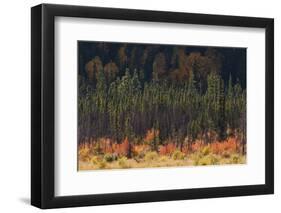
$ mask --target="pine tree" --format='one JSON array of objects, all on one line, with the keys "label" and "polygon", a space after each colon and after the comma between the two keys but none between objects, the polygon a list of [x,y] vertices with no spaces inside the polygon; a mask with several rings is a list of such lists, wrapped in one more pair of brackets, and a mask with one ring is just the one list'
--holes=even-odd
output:
[{"label": "pine tree", "polygon": [[218,89],[218,121],[217,126],[218,124],[218,130],[217,130],[219,138],[220,141],[225,139],[226,137],[226,130],[225,113],[225,100],[224,87],[224,83],[222,79],[218,75],[219,80],[217,81],[219,82]]},{"label": "pine tree", "polygon": [[[222,78],[218,72],[211,72],[207,77],[207,85],[205,89],[200,91],[199,84],[201,79],[196,78],[194,69],[190,69],[188,79],[182,82],[177,82],[157,76],[153,78],[148,76],[144,77],[144,69],[130,71],[128,68],[123,71],[119,70],[120,77],[116,76],[111,80],[107,81],[107,77],[102,69],[96,73],[96,83],[89,81],[85,75],[85,79],[79,78],[79,95],[78,102],[79,116],[78,120],[79,124],[79,140],[86,137],[93,137],[94,139],[105,138],[109,138],[118,143],[120,143],[126,139],[130,147],[136,142],[139,143],[149,130],[154,131],[155,135],[150,148],[158,152],[158,146],[167,143],[169,139],[178,147],[182,149],[184,143],[192,144],[196,139],[201,139],[208,143],[218,140],[223,140],[228,136],[234,135],[240,137],[243,144],[246,144],[246,92],[242,88],[239,82],[233,85],[231,75],[225,88]],[[157,70],[159,67],[155,66],[155,75],[160,74]],[[127,158],[131,156],[131,147],[127,154]],[[242,151],[246,152],[244,145]],[[228,132],[232,129],[232,133]]]},{"label": "pine tree", "polygon": [[98,130],[97,133],[99,135],[103,135],[105,131],[103,131],[107,128],[106,126],[107,122],[106,121],[107,101],[107,88],[105,76],[103,70],[99,70],[99,71],[97,74],[97,79],[96,92],[96,96],[94,97],[93,98],[96,103],[95,105],[97,108],[97,121],[93,121],[93,122],[97,122],[98,127],[97,130]]},{"label": "pine tree", "polygon": [[233,113],[234,107],[234,97],[233,92],[232,79],[231,75],[230,75],[228,83],[226,99],[225,107],[226,115],[226,120],[228,128],[229,135],[233,135],[234,123],[234,111]]}]

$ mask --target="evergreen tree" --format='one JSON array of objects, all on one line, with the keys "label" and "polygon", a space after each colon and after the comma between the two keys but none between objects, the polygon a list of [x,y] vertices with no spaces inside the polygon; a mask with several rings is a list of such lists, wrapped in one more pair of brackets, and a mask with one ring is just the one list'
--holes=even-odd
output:
[{"label": "evergreen tree", "polygon": [[[246,153],[246,92],[238,80],[233,81],[230,74],[228,81],[224,82],[223,76],[219,71],[220,66],[213,62],[217,57],[213,54],[192,53],[188,55],[182,48],[179,55],[179,48],[174,48],[174,54],[167,55],[163,49],[160,55],[156,47],[140,51],[148,56],[138,58],[135,53],[134,59],[130,59],[130,52],[133,48],[116,48],[117,55],[115,60],[99,61],[98,68],[93,66],[98,60],[90,61],[86,68],[84,77],[79,71],[78,106],[78,137],[80,142],[86,138],[93,138],[97,140],[101,138],[108,138],[120,144],[127,137],[130,148],[136,141],[140,141],[146,136],[148,131],[154,131],[154,136],[150,148],[157,152],[160,145],[171,142],[181,149],[187,142],[190,146],[196,139],[201,139],[206,143],[211,143],[217,140],[221,141],[228,137],[236,136],[244,144],[242,152]],[[126,156],[131,157],[131,147]],[[180,60],[181,69],[178,68]],[[181,70],[175,75],[176,70]],[[101,66],[104,62],[105,67]]]}]

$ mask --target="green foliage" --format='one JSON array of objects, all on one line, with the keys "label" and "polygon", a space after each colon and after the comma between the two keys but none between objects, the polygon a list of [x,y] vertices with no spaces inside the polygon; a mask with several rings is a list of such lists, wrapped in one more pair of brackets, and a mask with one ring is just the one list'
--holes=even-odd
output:
[{"label": "green foliage", "polygon": [[[104,67],[99,57],[87,64],[88,79],[79,75],[78,117],[79,135],[79,142],[83,139],[107,137],[119,143],[127,137],[130,145],[135,142],[134,138],[143,138],[148,130],[153,129],[159,130],[159,134],[149,144],[152,151],[157,151],[157,147],[166,141],[172,139],[174,144],[181,145],[186,140],[190,144],[200,137],[207,143],[217,140],[223,140],[228,136],[232,136],[236,131],[244,142],[246,138],[246,93],[237,80],[235,85],[230,75],[228,83],[224,83],[219,70],[220,66],[219,57],[215,51],[208,51],[204,55],[197,53],[186,54],[181,48],[175,48],[172,56],[174,65],[179,67],[173,71],[168,70],[167,57],[165,53],[157,53],[154,58],[149,59],[148,50],[140,50],[133,48],[132,62],[127,60],[126,46],[118,51],[118,63],[106,62]],[[151,72],[147,72],[148,67],[144,66],[148,61],[152,65]],[[94,152],[101,155],[100,147],[95,147]],[[138,60],[142,61],[140,68],[134,65]],[[143,54],[144,58],[137,57]],[[130,157],[130,150],[127,157]]]},{"label": "green foliage", "polygon": [[115,157],[112,155],[114,154],[106,153],[103,158],[106,162],[111,162],[115,160]]}]

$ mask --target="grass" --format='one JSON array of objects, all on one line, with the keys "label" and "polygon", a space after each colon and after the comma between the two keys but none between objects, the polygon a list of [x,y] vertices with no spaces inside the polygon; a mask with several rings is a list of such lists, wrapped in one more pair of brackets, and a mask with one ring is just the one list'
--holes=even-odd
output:
[{"label": "grass", "polygon": [[107,161],[100,156],[94,156],[91,161],[79,160],[79,170],[85,170],[108,169],[119,169],[138,168],[142,168],[165,167],[190,166],[201,166],[214,165],[237,164],[246,164],[246,156],[239,154],[233,154],[228,157],[226,157],[214,154],[203,155],[200,153],[195,153],[188,155],[184,156],[180,155],[180,157],[174,157],[179,155],[177,154],[170,156],[160,156],[155,152],[151,152],[146,154],[145,158],[137,160],[133,158],[128,159],[127,157],[121,157],[116,160],[112,161]]}]

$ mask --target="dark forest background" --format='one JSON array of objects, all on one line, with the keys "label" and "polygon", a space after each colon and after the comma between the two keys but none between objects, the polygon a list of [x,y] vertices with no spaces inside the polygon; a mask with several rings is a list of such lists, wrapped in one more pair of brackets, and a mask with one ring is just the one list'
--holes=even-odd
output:
[{"label": "dark forest background", "polygon": [[[209,47],[193,46],[165,45],[144,44],[104,42],[94,42],[78,41],[79,68],[78,71],[80,76],[87,78],[87,69],[85,66],[88,62],[96,58],[97,62],[101,62],[103,66],[112,64],[112,67],[116,65],[119,71],[117,76],[123,76],[125,72],[125,68],[129,68],[132,72],[135,69],[143,69],[146,80],[151,78],[153,70],[153,65],[154,60],[162,60],[167,74],[180,69],[181,72],[188,72],[188,68],[191,64],[192,60],[207,66],[208,59],[217,59],[212,63],[218,63],[218,68],[221,76],[226,83],[229,79],[230,75],[232,76],[232,80],[234,84],[239,81],[244,90],[246,87],[246,48]],[[160,59],[164,54],[164,58]]]},{"label": "dark forest background", "polygon": [[208,143],[215,141],[220,141],[230,136],[238,137],[242,144],[246,144],[246,48],[233,48],[145,44],[78,41],[78,140],[79,144],[89,137],[97,140],[101,138],[109,138],[120,144],[126,138],[133,144],[142,143],[142,139],[148,131],[153,131],[158,136],[153,139],[152,145],[156,151],[158,145],[171,141],[181,148],[185,143],[192,144],[198,137]]}]

